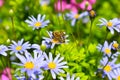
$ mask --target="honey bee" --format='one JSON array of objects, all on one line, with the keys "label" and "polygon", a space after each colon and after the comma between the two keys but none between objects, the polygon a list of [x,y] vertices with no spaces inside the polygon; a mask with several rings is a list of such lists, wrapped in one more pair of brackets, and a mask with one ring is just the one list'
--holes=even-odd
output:
[{"label": "honey bee", "polygon": [[54,31],[52,34],[54,39],[58,40],[60,43],[65,43],[65,33],[62,31]]}]

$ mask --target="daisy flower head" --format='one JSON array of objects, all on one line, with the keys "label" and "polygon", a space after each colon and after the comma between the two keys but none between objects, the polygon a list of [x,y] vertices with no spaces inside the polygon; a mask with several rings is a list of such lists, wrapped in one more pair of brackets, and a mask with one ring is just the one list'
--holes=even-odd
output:
[{"label": "daisy flower head", "polygon": [[[52,48],[56,45],[54,44],[59,44],[68,43],[69,40],[67,40],[68,35],[65,34],[67,33],[60,31],[53,31],[55,32],[50,31],[48,32],[47,30],[47,32],[49,36],[49,38],[43,37],[43,40],[44,38],[46,42],[50,42],[51,44],[51,48]],[[47,46],[48,46],[48,45],[47,44]]]},{"label": "daisy flower head", "polygon": [[56,75],[58,75],[60,73],[64,73],[64,69],[63,71],[62,68],[68,68],[68,66],[66,66],[67,62],[63,62],[61,61],[65,58],[59,56],[61,55],[59,53],[55,58],[54,60],[52,54],[53,53],[49,53],[49,58],[44,52],[44,54],[46,61],[46,68],[48,71],[49,69],[52,75],[53,79],[56,79]]},{"label": "daisy flower head", "polygon": [[22,72],[26,72],[29,77],[36,78],[36,76],[35,76],[38,72],[42,72],[42,70],[40,69],[42,66],[43,63],[44,65],[44,59],[43,55],[42,55],[38,53],[34,53],[34,59],[32,56],[29,52],[26,51],[25,54],[25,56],[24,56],[20,54],[16,54],[16,56],[21,62],[22,63],[11,62],[14,64],[19,66],[23,66],[23,68],[21,68],[21,72],[24,73]]},{"label": "daisy flower head", "polygon": [[72,20],[71,25],[74,26],[77,20],[82,19],[80,18],[84,18],[84,17],[89,15],[87,11],[85,12],[84,12],[80,14],[73,12],[67,13],[66,16],[68,19]]},{"label": "daisy flower head", "polygon": [[120,47],[118,42],[117,41],[113,41],[112,44],[112,49],[114,50],[118,50],[119,48]]},{"label": "daisy flower head", "polygon": [[120,80],[120,68],[115,69],[113,70],[113,74],[111,76],[116,80]]},{"label": "daisy flower head", "polygon": [[6,51],[8,51],[8,48],[6,46],[2,45],[0,45],[0,54],[4,56],[8,56],[7,55]]},{"label": "daisy flower head", "polygon": [[104,54],[109,56],[110,58],[111,54],[111,50],[112,44],[109,45],[107,41],[105,41],[103,46],[102,47],[101,51],[105,53]]},{"label": "daisy flower head", "polygon": [[70,78],[70,74],[68,72],[66,78],[67,79],[65,79],[62,77],[60,77],[60,80],[76,80],[80,80],[80,78],[78,77],[75,79],[75,74],[73,74]]},{"label": "daisy flower head", "polygon": [[42,28],[46,26],[47,26],[50,21],[48,20],[44,21],[45,19],[45,15],[42,16],[41,14],[38,14],[37,19],[33,16],[29,17],[29,20],[25,20],[25,22],[29,24],[29,26],[33,27],[33,30]]},{"label": "daisy flower head", "polygon": [[12,40],[13,45],[12,43],[9,47],[11,51],[11,53],[21,53],[21,54],[26,51],[26,50],[32,48],[30,47],[31,43],[30,45],[29,42],[22,43],[24,42],[24,39],[21,39],[21,40],[17,42],[13,41]]},{"label": "daisy flower head", "polygon": [[[103,71],[104,69],[104,73],[108,76],[109,80],[112,80],[112,76],[111,75],[113,74],[112,70],[117,68],[120,67],[120,64],[115,64],[115,63],[117,59],[115,58],[110,62],[108,62],[108,58],[106,57],[104,57],[100,62],[103,67],[104,65]],[[107,63],[108,63],[108,64],[107,65]]]},{"label": "daisy flower head", "polygon": [[110,29],[111,34],[114,34],[114,30],[117,30],[115,31],[120,32],[120,29],[117,27],[120,23],[120,21],[116,18],[113,19],[108,21],[104,18],[102,18],[98,20],[102,23],[100,24],[96,24],[100,26],[100,27],[105,26],[106,26],[109,31]]}]

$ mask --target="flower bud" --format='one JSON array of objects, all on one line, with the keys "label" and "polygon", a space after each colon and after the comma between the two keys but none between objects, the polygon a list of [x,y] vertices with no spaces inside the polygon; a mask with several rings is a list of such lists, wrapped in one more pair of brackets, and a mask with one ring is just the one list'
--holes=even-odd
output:
[{"label": "flower bud", "polygon": [[43,44],[40,46],[42,51],[45,51],[46,49],[46,45]]}]

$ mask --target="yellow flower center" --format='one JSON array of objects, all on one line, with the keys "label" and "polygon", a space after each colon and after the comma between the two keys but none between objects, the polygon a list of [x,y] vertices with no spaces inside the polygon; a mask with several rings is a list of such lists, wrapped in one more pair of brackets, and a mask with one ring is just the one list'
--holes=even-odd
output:
[{"label": "yellow flower center", "polygon": [[119,75],[116,80],[120,80],[120,75]]},{"label": "yellow flower center", "polygon": [[78,19],[79,18],[79,14],[77,14],[73,16],[75,17],[73,18]]},{"label": "yellow flower center", "polygon": [[35,27],[39,27],[43,24],[41,22],[37,22],[34,24]]},{"label": "yellow flower center", "polygon": [[29,69],[33,69],[34,67],[34,63],[32,62],[26,62],[24,65],[25,68]]},{"label": "yellow flower center", "polygon": [[111,50],[107,48],[106,47],[105,52],[106,54],[110,54]]},{"label": "yellow flower center", "polygon": [[22,48],[22,46],[17,46],[16,49],[18,51],[20,51]]},{"label": "yellow flower center", "polygon": [[49,68],[51,69],[55,69],[56,68],[56,64],[54,62],[50,62],[48,65]]},{"label": "yellow flower center", "polygon": [[96,11],[92,10],[89,12],[91,17],[94,17],[95,16],[95,12]]},{"label": "yellow flower center", "polygon": [[108,22],[107,25],[108,27],[112,27],[113,23],[112,22]]},{"label": "yellow flower center", "polygon": [[114,48],[118,48],[119,46],[119,44],[118,43],[114,43],[113,46]]},{"label": "yellow flower center", "polygon": [[52,41],[50,42],[56,43],[60,42],[56,39],[52,39]]},{"label": "yellow flower center", "polygon": [[107,65],[104,69],[106,72],[110,72],[112,69],[110,65]]}]

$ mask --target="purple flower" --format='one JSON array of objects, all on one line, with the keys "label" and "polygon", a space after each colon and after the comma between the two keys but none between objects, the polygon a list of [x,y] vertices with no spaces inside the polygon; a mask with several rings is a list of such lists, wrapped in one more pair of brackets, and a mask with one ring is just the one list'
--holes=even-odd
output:
[{"label": "purple flower", "polygon": [[45,27],[46,26],[47,26],[50,21],[48,20],[44,21],[45,17],[45,15],[41,16],[41,14],[38,14],[37,18],[36,20],[34,16],[29,17],[30,20],[25,20],[25,22],[29,24],[29,26],[33,27],[33,30]]},{"label": "purple flower", "polygon": [[[114,73],[112,71],[113,69],[116,69],[116,68],[120,67],[120,64],[115,64],[115,61],[117,60],[115,57],[113,60],[108,62],[108,58],[107,57],[104,57],[100,62],[102,66],[104,67],[103,69],[105,74],[108,76],[109,80],[112,80],[112,76],[111,75]],[[108,62],[108,63],[107,63]]]},{"label": "purple flower", "polygon": [[19,40],[17,44],[15,41],[12,41],[13,45],[12,43],[9,47],[11,51],[11,53],[21,53],[21,54],[26,51],[26,50],[31,48],[30,45],[32,45],[28,43],[30,42],[27,42],[23,43],[24,39],[21,39],[20,42]]},{"label": "purple flower", "polygon": [[119,27],[116,26],[120,25],[120,21],[116,18],[113,19],[108,21],[104,18],[102,18],[98,20],[102,23],[100,24],[96,24],[100,26],[100,27],[105,26],[106,26],[109,31],[110,29],[111,34],[114,34],[114,30],[116,30],[118,32],[120,32],[120,31]]},{"label": "purple flower", "polygon": [[44,52],[44,54],[46,61],[46,69],[50,70],[50,71],[52,75],[53,79],[56,79],[56,75],[58,75],[60,73],[64,73],[64,69],[63,71],[62,68],[68,68],[68,66],[66,66],[67,62],[63,62],[61,61],[65,58],[62,57],[61,58],[59,53],[55,58],[54,60],[52,54],[53,53],[49,53],[49,58]]}]

